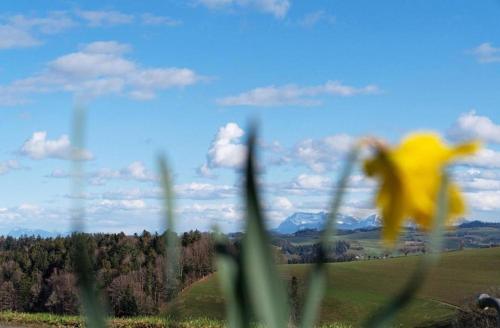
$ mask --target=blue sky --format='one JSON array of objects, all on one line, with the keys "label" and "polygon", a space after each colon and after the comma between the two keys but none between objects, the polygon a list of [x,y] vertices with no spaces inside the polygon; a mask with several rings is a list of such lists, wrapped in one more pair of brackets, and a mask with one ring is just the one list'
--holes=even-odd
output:
[{"label": "blue sky", "polygon": [[[372,135],[394,142],[413,130],[435,130],[451,142],[472,138],[482,139],[486,148],[474,159],[465,160],[454,172],[469,201],[469,217],[500,221],[500,46],[499,27],[500,2],[484,0],[480,5],[469,1],[381,1],[213,0],[169,1],[48,2],[43,1],[0,2],[0,184],[0,233],[19,227],[64,231],[70,230],[71,144],[70,138],[73,109],[78,105],[87,109],[87,133],[85,158],[87,227],[90,231],[137,231],[158,229],[160,207],[155,158],[161,152],[167,154],[175,173],[179,229],[207,228],[216,223],[228,232],[241,227],[240,176],[246,129],[251,121],[258,120],[266,209],[271,227],[295,211],[319,211],[327,208],[330,190],[345,152],[357,137]],[[373,182],[356,173],[343,212],[361,217],[374,213],[372,201]]]}]

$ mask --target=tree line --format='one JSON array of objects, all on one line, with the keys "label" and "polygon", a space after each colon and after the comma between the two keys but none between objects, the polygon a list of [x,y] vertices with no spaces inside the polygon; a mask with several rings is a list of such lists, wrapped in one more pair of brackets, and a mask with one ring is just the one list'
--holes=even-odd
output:
[{"label": "tree line", "polygon": [[[162,313],[181,290],[214,271],[215,235],[194,230],[176,236],[179,253],[179,268],[174,289],[171,284],[167,284],[166,271],[168,262],[165,243],[168,231],[162,234],[144,231],[140,234],[127,235],[123,233],[113,234],[76,234],[54,238],[45,238],[30,236],[24,236],[19,238],[7,237],[0,237],[0,311],[47,312],[59,314],[78,314],[80,309],[79,294],[75,272],[77,266],[78,254],[76,248],[75,238],[84,238],[90,256],[92,269],[104,302],[108,307],[110,315],[119,316],[152,315]],[[280,263],[312,263],[316,261],[320,244],[295,245],[283,238],[273,238],[273,246],[276,261]],[[326,255],[329,262],[353,260],[353,255],[349,253],[350,243],[346,241],[337,241],[330,246]],[[225,239],[232,252],[239,252],[242,234],[238,234]]]},{"label": "tree line", "polygon": [[[181,290],[193,282],[213,272],[214,238],[213,234],[196,231],[185,232],[178,237],[180,258],[177,290],[167,289],[165,270],[167,261],[165,244],[166,234],[145,232],[131,236],[123,234],[84,234],[92,263],[93,270],[104,301],[108,306],[111,315],[120,316],[147,315],[160,313],[169,301]],[[76,285],[75,264],[77,260],[74,239],[78,236],[74,234],[66,237],[46,238],[24,236],[20,238],[0,237],[0,310],[7,310],[33,312],[50,312],[60,314],[78,314],[80,309],[78,289]]]}]

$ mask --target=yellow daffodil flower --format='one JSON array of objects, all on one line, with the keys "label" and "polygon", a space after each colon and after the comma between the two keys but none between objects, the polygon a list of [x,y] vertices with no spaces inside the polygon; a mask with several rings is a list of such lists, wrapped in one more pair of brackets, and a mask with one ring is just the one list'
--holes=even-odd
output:
[{"label": "yellow daffodil flower", "polygon": [[[383,220],[383,239],[390,244],[394,243],[406,218],[411,218],[425,230],[431,229],[436,210],[436,203],[444,168],[458,157],[473,154],[479,147],[479,142],[471,142],[452,147],[447,146],[436,133],[416,133],[405,138],[400,145],[392,149],[379,143],[375,145],[375,155],[364,162],[364,170],[366,174],[379,180],[380,184],[376,200],[376,206],[380,209]],[[459,187],[453,183],[449,183],[447,192],[448,202],[448,221],[465,214],[466,208]]]}]

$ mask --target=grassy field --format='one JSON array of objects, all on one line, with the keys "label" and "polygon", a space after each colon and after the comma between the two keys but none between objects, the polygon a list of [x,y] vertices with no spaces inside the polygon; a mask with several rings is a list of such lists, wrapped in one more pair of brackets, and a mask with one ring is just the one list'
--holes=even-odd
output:
[{"label": "grassy field", "polygon": [[[491,287],[500,286],[500,248],[489,248],[452,252],[444,254],[438,267],[433,270],[417,299],[397,319],[397,325],[403,327],[412,327],[432,321],[443,319],[455,312],[457,306],[462,305],[466,300]],[[356,326],[370,313],[390,298],[402,286],[417,263],[418,256],[405,257],[377,260],[329,264],[329,284],[321,314],[321,323],[326,323],[340,321]],[[195,318],[200,317],[219,319],[224,319],[224,301],[219,293],[217,277],[215,275],[193,285],[180,296],[177,309],[182,316]],[[296,276],[300,281],[304,281],[309,269],[309,265],[283,265],[280,270],[285,278]]]},{"label": "grassy field", "polygon": [[[82,319],[78,316],[67,316],[55,315],[44,313],[29,313],[7,312],[0,312],[0,327],[9,327],[16,328],[20,327],[33,328],[37,327],[44,328],[54,327],[63,328],[77,328],[84,327]],[[163,328],[167,327],[186,328],[220,328],[225,327],[223,320],[217,320],[205,318],[187,319],[179,320],[165,319],[158,317],[151,317],[117,318],[109,319],[109,328]],[[325,324],[320,328],[352,328],[347,324],[334,323],[332,324]],[[255,328],[262,328],[259,325]]]},{"label": "grassy field", "polygon": [[[418,261],[418,256],[403,257],[377,260],[329,264],[329,283],[321,313],[321,326],[335,328],[358,326],[368,315],[391,297],[403,285]],[[396,326],[403,327],[413,327],[448,317],[456,311],[456,307],[462,305],[465,301],[490,288],[500,286],[500,248],[487,248],[444,253],[439,264],[432,272],[418,296],[410,306],[397,317]],[[175,306],[176,313],[180,320],[169,321],[170,325],[175,322],[177,327],[193,328],[204,327],[222,327],[225,314],[224,301],[220,294],[216,274],[192,285],[181,294]],[[0,322],[25,327],[82,327],[81,318],[74,316],[59,316],[47,314],[30,314],[3,312],[0,316]],[[110,319],[110,327],[153,328],[165,326],[165,321],[158,317],[140,317],[127,319]],[[300,282],[304,282],[310,267],[306,265],[280,265],[281,273],[286,280],[296,276]]]},{"label": "grassy field", "polygon": [[[4,325],[8,327],[58,327],[62,328],[77,327],[84,327],[82,318],[78,316],[64,316],[45,313],[29,313],[7,312],[0,312],[0,328]],[[166,327],[191,328],[216,328],[223,327],[223,322],[219,320],[201,318],[178,320],[171,320],[158,317],[148,316],[150,317],[118,318],[113,318],[109,320],[109,328],[162,328]]]}]

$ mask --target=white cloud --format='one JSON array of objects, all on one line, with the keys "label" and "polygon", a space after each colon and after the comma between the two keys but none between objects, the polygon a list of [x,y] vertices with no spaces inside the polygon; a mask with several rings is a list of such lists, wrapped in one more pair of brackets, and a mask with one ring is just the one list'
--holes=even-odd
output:
[{"label": "white cloud", "polygon": [[317,173],[325,172],[323,171],[336,168],[341,157],[345,155],[350,149],[354,140],[350,135],[340,134],[323,138],[318,140],[310,139],[303,140],[296,145],[293,154],[295,160],[300,164],[304,164]]},{"label": "white cloud", "polygon": [[292,184],[293,187],[299,189],[308,189],[323,190],[331,188],[331,179],[328,177],[319,175],[315,175],[301,174],[295,180]]},{"label": "white cloud", "polygon": [[277,197],[275,197],[272,204],[273,204],[273,207],[279,210],[284,210],[289,211],[293,209],[294,208],[293,204],[288,198],[281,196]]},{"label": "white cloud", "polygon": [[123,170],[122,171],[122,176],[129,177],[136,180],[145,181],[149,181],[156,180],[156,179],[153,173],[146,169],[145,164],[139,161],[134,161],[136,162],[133,162],[129,165]]},{"label": "white cloud", "polygon": [[495,123],[488,117],[479,115],[474,111],[470,111],[470,112],[462,114],[457,120],[453,127],[448,132],[448,134],[451,138],[460,140],[475,139],[481,139],[482,141],[500,144],[500,125]]},{"label": "white cloud", "polygon": [[27,31],[11,26],[5,25],[0,25],[0,49],[22,48],[27,47],[31,47],[39,45],[41,41],[39,41]]},{"label": "white cloud", "polygon": [[484,168],[489,168],[491,169],[496,168],[500,168],[500,152],[494,150],[492,149],[484,148],[480,149],[478,153],[460,162],[467,165],[475,167]]},{"label": "white cloud", "polygon": [[[83,53],[92,54],[102,54],[121,55],[130,51],[131,51],[130,45],[121,43],[114,41],[97,41],[84,45],[82,51]],[[60,57],[63,58],[65,57]]]},{"label": "white cloud", "polygon": [[139,64],[124,57],[125,53],[130,50],[130,46],[113,41],[100,41],[88,44],[82,47],[80,51],[63,55],[48,63],[43,71],[30,77],[14,81],[5,85],[0,85],[0,104],[12,105],[25,102],[28,95],[40,93],[59,92],[69,92],[85,99],[111,94],[124,94],[137,99],[150,99],[155,97],[157,92],[175,87],[185,87],[196,83],[204,79],[192,70],[187,68],[168,67],[156,68],[143,68]]},{"label": "white cloud", "polygon": [[38,36],[44,34],[54,34],[59,33],[76,25],[76,22],[68,16],[68,14],[64,12],[51,12],[45,17],[33,17],[22,15],[4,16],[0,21],[0,49],[25,48],[39,45],[43,42],[37,38]]},{"label": "white cloud", "polygon": [[493,211],[500,210],[500,191],[497,190],[493,191],[485,191],[473,192],[465,193],[465,195],[468,200],[469,204],[473,210],[488,211]]},{"label": "white cloud", "polygon": [[120,200],[115,200],[103,199],[105,200],[100,200],[90,205],[88,209],[88,212],[93,214],[102,212],[119,211],[125,211],[144,210],[147,206],[144,200],[140,199]]},{"label": "white cloud", "polygon": [[116,11],[100,11],[77,11],[77,15],[83,19],[87,21],[88,25],[93,27],[104,26],[110,26],[128,24],[134,22],[134,16],[126,14]]},{"label": "white cloud", "polygon": [[[139,161],[135,161],[120,169],[101,168],[97,170],[87,173],[86,177],[91,185],[103,185],[111,180],[127,180],[141,182],[153,182],[158,181],[157,176],[152,171],[147,168],[143,162]],[[66,171],[58,168],[53,170],[50,174],[46,175],[47,178],[72,178],[72,173]],[[128,199],[131,197],[125,197]]]},{"label": "white cloud", "polygon": [[181,24],[183,23],[179,20],[164,16],[157,16],[150,13],[145,13],[141,15],[141,17],[142,23],[146,25],[168,26],[176,26]]},{"label": "white cloud", "polygon": [[491,43],[487,42],[486,42],[471,50],[471,52],[476,58],[480,63],[489,63],[500,62],[500,48],[494,47]]},{"label": "white cloud", "polygon": [[144,163],[140,161],[135,161],[130,164],[122,169],[116,170],[107,168],[103,168],[96,171],[90,174],[90,180],[91,184],[96,185],[101,185],[105,184],[108,180],[130,180],[142,182],[148,182],[157,181],[157,177],[154,173],[147,169]]},{"label": "white cloud", "polygon": [[462,184],[463,188],[467,190],[500,190],[500,179],[497,180],[480,178],[475,178],[471,180],[463,183]]},{"label": "white cloud", "polygon": [[136,19],[144,25],[169,26],[176,26],[181,24],[181,21],[173,18],[146,13],[135,15],[131,15],[112,10],[108,11],[94,10],[78,10],[73,12],[61,11],[48,12],[45,16],[37,16],[20,14],[12,15],[5,15],[0,17],[0,49],[24,48],[37,46],[43,43],[42,36],[57,34],[79,25],[84,24],[93,27],[100,27],[120,25],[133,23]]},{"label": "white cloud", "polygon": [[16,160],[9,160],[1,162],[0,163],[0,175],[3,175],[13,170],[17,170],[22,168],[21,167],[20,163]]},{"label": "white cloud", "polygon": [[197,2],[211,9],[245,7],[253,8],[261,12],[271,14],[277,18],[281,18],[285,17],[291,5],[291,0],[200,0]]},{"label": "white cloud", "polygon": [[61,11],[49,13],[47,17],[31,17],[23,15],[15,15],[8,17],[8,24],[15,27],[26,30],[35,30],[41,33],[46,34],[54,34],[59,33],[75,26],[76,22],[68,15],[68,13]]},{"label": "white cloud", "polygon": [[500,190],[500,174],[495,170],[476,168],[478,167],[471,167],[464,170],[457,170],[454,173],[454,180],[460,185],[462,189],[469,192],[472,191],[479,191]]},{"label": "white cloud", "polygon": [[338,81],[328,81],[322,85],[308,86],[300,86],[292,84],[281,86],[273,86],[261,87],[232,96],[217,99],[217,103],[224,106],[256,106],[273,107],[294,105],[301,106],[312,106],[321,104],[320,96],[339,96],[346,97],[358,95],[375,94],[381,91],[376,85],[370,85],[359,88],[345,85]]},{"label": "white cloud", "polygon": [[58,168],[57,168],[53,170],[52,171],[50,174],[46,175],[46,177],[51,178],[57,178],[59,179],[66,178],[70,177],[70,174],[66,171],[62,169]]},{"label": "white cloud", "polygon": [[[192,182],[190,183],[174,185],[174,193],[175,197],[180,199],[201,200],[213,200],[231,198],[237,194],[237,189],[233,186],[218,184],[201,183],[197,182]],[[156,187],[142,189],[138,188],[126,189],[121,189],[110,191],[106,191],[102,193],[93,193],[86,195],[87,199],[127,200],[142,199],[162,199],[164,195],[162,188]],[[63,177],[68,177],[64,173]],[[118,178],[116,175],[112,178]],[[71,197],[70,195],[66,195],[66,197]]]},{"label": "white cloud", "polygon": [[48,158],[52,158],[70,160],[75,156],[78,160],[89,160],[93,158],[93,156],[88,150],[82,150],[78,152],[72,147],[68,135],[62,135],[58,138],[53,140],[47,139],[47,131],[37,131],[21,146],[20,153],[33,159],[38,160]]},{"label": "white cloud", "polygon": [[30,203],[22,203],[16,206],[0,208],[0,226],[7,226],[11,228],[23,225],[31,227],[44,221],[50,225],[54,222],[60,220],[64,217],[69,217],[63,214],[60,210],[55,209],[45,208],[39,205]]},{"label": "white cloud", "polygon": [[246,150],[246,146],[241,143],[241,138],[244,134],[244,131],[235,123],[231,122],[220,128],[219,129],[212,143],[207,155],[206,163],[199,168],[199,173],[205,176],[210,176],[212,173],[211,169],[218,168],[224,168],[237,169],[241,168],[245,158]]},{"label": "white cloud", "polygon": [[242,209],[234,204],[228,203],[212,203],[208,204],[194,203],[195,204],[185,205],[180,207],[175,211],[179,214],[186,220],[197,220],[201,219],[204,221],[213,222],[213,223],[221,221],[224,222],[234,222],[242,219],[243,217]]},{"label": "white cloud", "polygon": [[213,199],[228,198],[234,196],[236,193],[236,188],[232,186],[226,185],[220,185],[205,183],[200,183],[192,182],[192,183],[176,185],[174,188],[175,195],[180,198],[193,199]]},{"label": "white cloud", "polygon": [[327,13],[327,12],[323,10],[319,10],[317,11],[311,12],[305,15],[299,22],[300,25],[309,28],[321,22],[326,22],[327,24],[331,24],[335,23],[335,17]]}]

